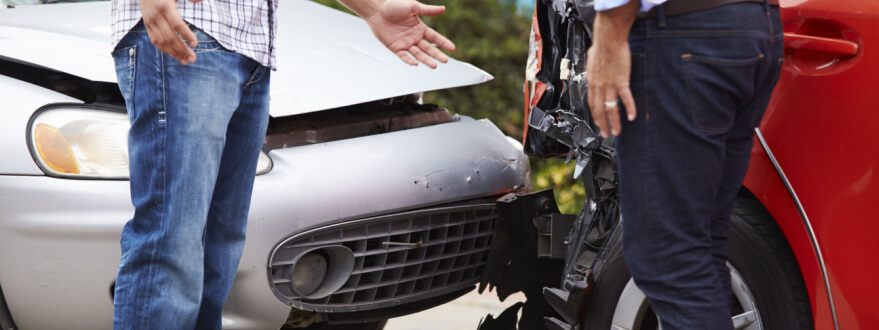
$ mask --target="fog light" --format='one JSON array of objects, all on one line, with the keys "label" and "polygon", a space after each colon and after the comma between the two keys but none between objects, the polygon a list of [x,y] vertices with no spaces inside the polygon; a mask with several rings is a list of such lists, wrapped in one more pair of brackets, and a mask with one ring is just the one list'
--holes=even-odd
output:
[{"label": "fog light", "polygon": [[303,298],[318,299],[331,295],[344,286],[353,271],[354,265],[354,254],[348,247],[338,245],[314,248],[303,251],[296,257],[292,269],[288,269],[284,274],[291,279],[293,293]]},{"label": "fog light", "polygon": [[299,259],[293,267],[292,276],[293,287],[295,291],[304,296],[308,296],[318,289],[323,281],[327,273],[328,267],[327,261],[325,256],[318,252],[310,252]]}]

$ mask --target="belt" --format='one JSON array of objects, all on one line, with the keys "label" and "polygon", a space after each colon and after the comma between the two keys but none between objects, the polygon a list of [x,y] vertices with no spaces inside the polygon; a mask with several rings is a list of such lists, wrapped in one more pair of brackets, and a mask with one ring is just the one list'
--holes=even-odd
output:
[{"label": "belt", "polygon": [[[732,4],[749,2],[756,3],[764,3],[766,0],[669,0],[664,3],[651,9],[651,10],[645,13],[639,13],[638,18],[658,18],[658,7],[663,6],[665,16],[672,16],[710,9],[721,6]],[[769,5],[778,6],[778,0],[769,0]]]}]

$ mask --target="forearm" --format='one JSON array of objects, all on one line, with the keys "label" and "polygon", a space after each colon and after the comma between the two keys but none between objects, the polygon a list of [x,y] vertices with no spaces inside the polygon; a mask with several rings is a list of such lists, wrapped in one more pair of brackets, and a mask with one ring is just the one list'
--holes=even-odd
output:
[{"label": "forearm", "polygon": [[600,130],[603,137],[620,134],[621,129],[617,99],[621,100],[625,106],[628,120],[634,120],[636,116],[636,106],[629,85],[631,66],[631,55],[628,42],[628,34],[635,19],[640,6],[640,0],[632,0],[622,6],[603,11],[597,13],[593,31],[593,43],[587,53],[587,79],[588,85],[587,96],[593,120]]},{"label": "forearm", "polygon": [[378,10],[387,0],[336,0],[342,4],[355,13],[364,19],[368,19],[375,14]]},{"label": "forearm", "polygon": [[597,45],[618,46],[627,42],[629,32],[638,12],[640,5],[640,0],[631,0],[625,5],[604,11],[597,12],[596,18],[594,24],[594,37],[593,44]]}]

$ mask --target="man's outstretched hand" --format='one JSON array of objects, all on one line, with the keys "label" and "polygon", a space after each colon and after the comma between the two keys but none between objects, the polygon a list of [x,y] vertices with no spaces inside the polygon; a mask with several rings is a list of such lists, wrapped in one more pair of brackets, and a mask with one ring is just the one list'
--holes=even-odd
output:
[{"label": "man's outstretched hand", "polygon": [[[196,61],[196,56],[192,50],[185,44],[184,39],[193,47],[197,46],[198,42],[196,37],[181,17],[177,9],[175,0],[140,0],[139,3],[144,23],[151,41],[160,51],[171,56],[185,65]],[[203,0],[188,0],[192,2],[199,2]]]},{"label": "man's outstretched hand", "polygon": [[445,63],[449,57],[437,48],[438,46],[450,51],[455,51],[455,45],[448,39],[423,23],[418,16],[436,16],[442,14],[445,10],[445,6],[436,6],[426,5],[413,0],[338,0],[343,4],[366,20],[376,37],[402,60],[411,65],[417,65],[419,61],[433,68],[437,67],[435,60]]}]

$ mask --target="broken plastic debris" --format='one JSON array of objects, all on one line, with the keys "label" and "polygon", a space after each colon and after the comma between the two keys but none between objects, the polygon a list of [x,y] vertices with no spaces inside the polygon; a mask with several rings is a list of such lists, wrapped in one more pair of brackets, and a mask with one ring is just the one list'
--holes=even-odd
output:
[{"label": "broken plastic debris", "polygon": [[529,122],[529,126],[542,132],[549,137],[556,140],[566,146],[570,148],[566,163],[576,157],[576,164],[574,174],[575,179],[579,177],[589,162],[592,150],[598,149],[599,144],[598,137],[587,122],[576,114],[565,110],[554,110],[548,113],[534,105],[530,113]]}]

